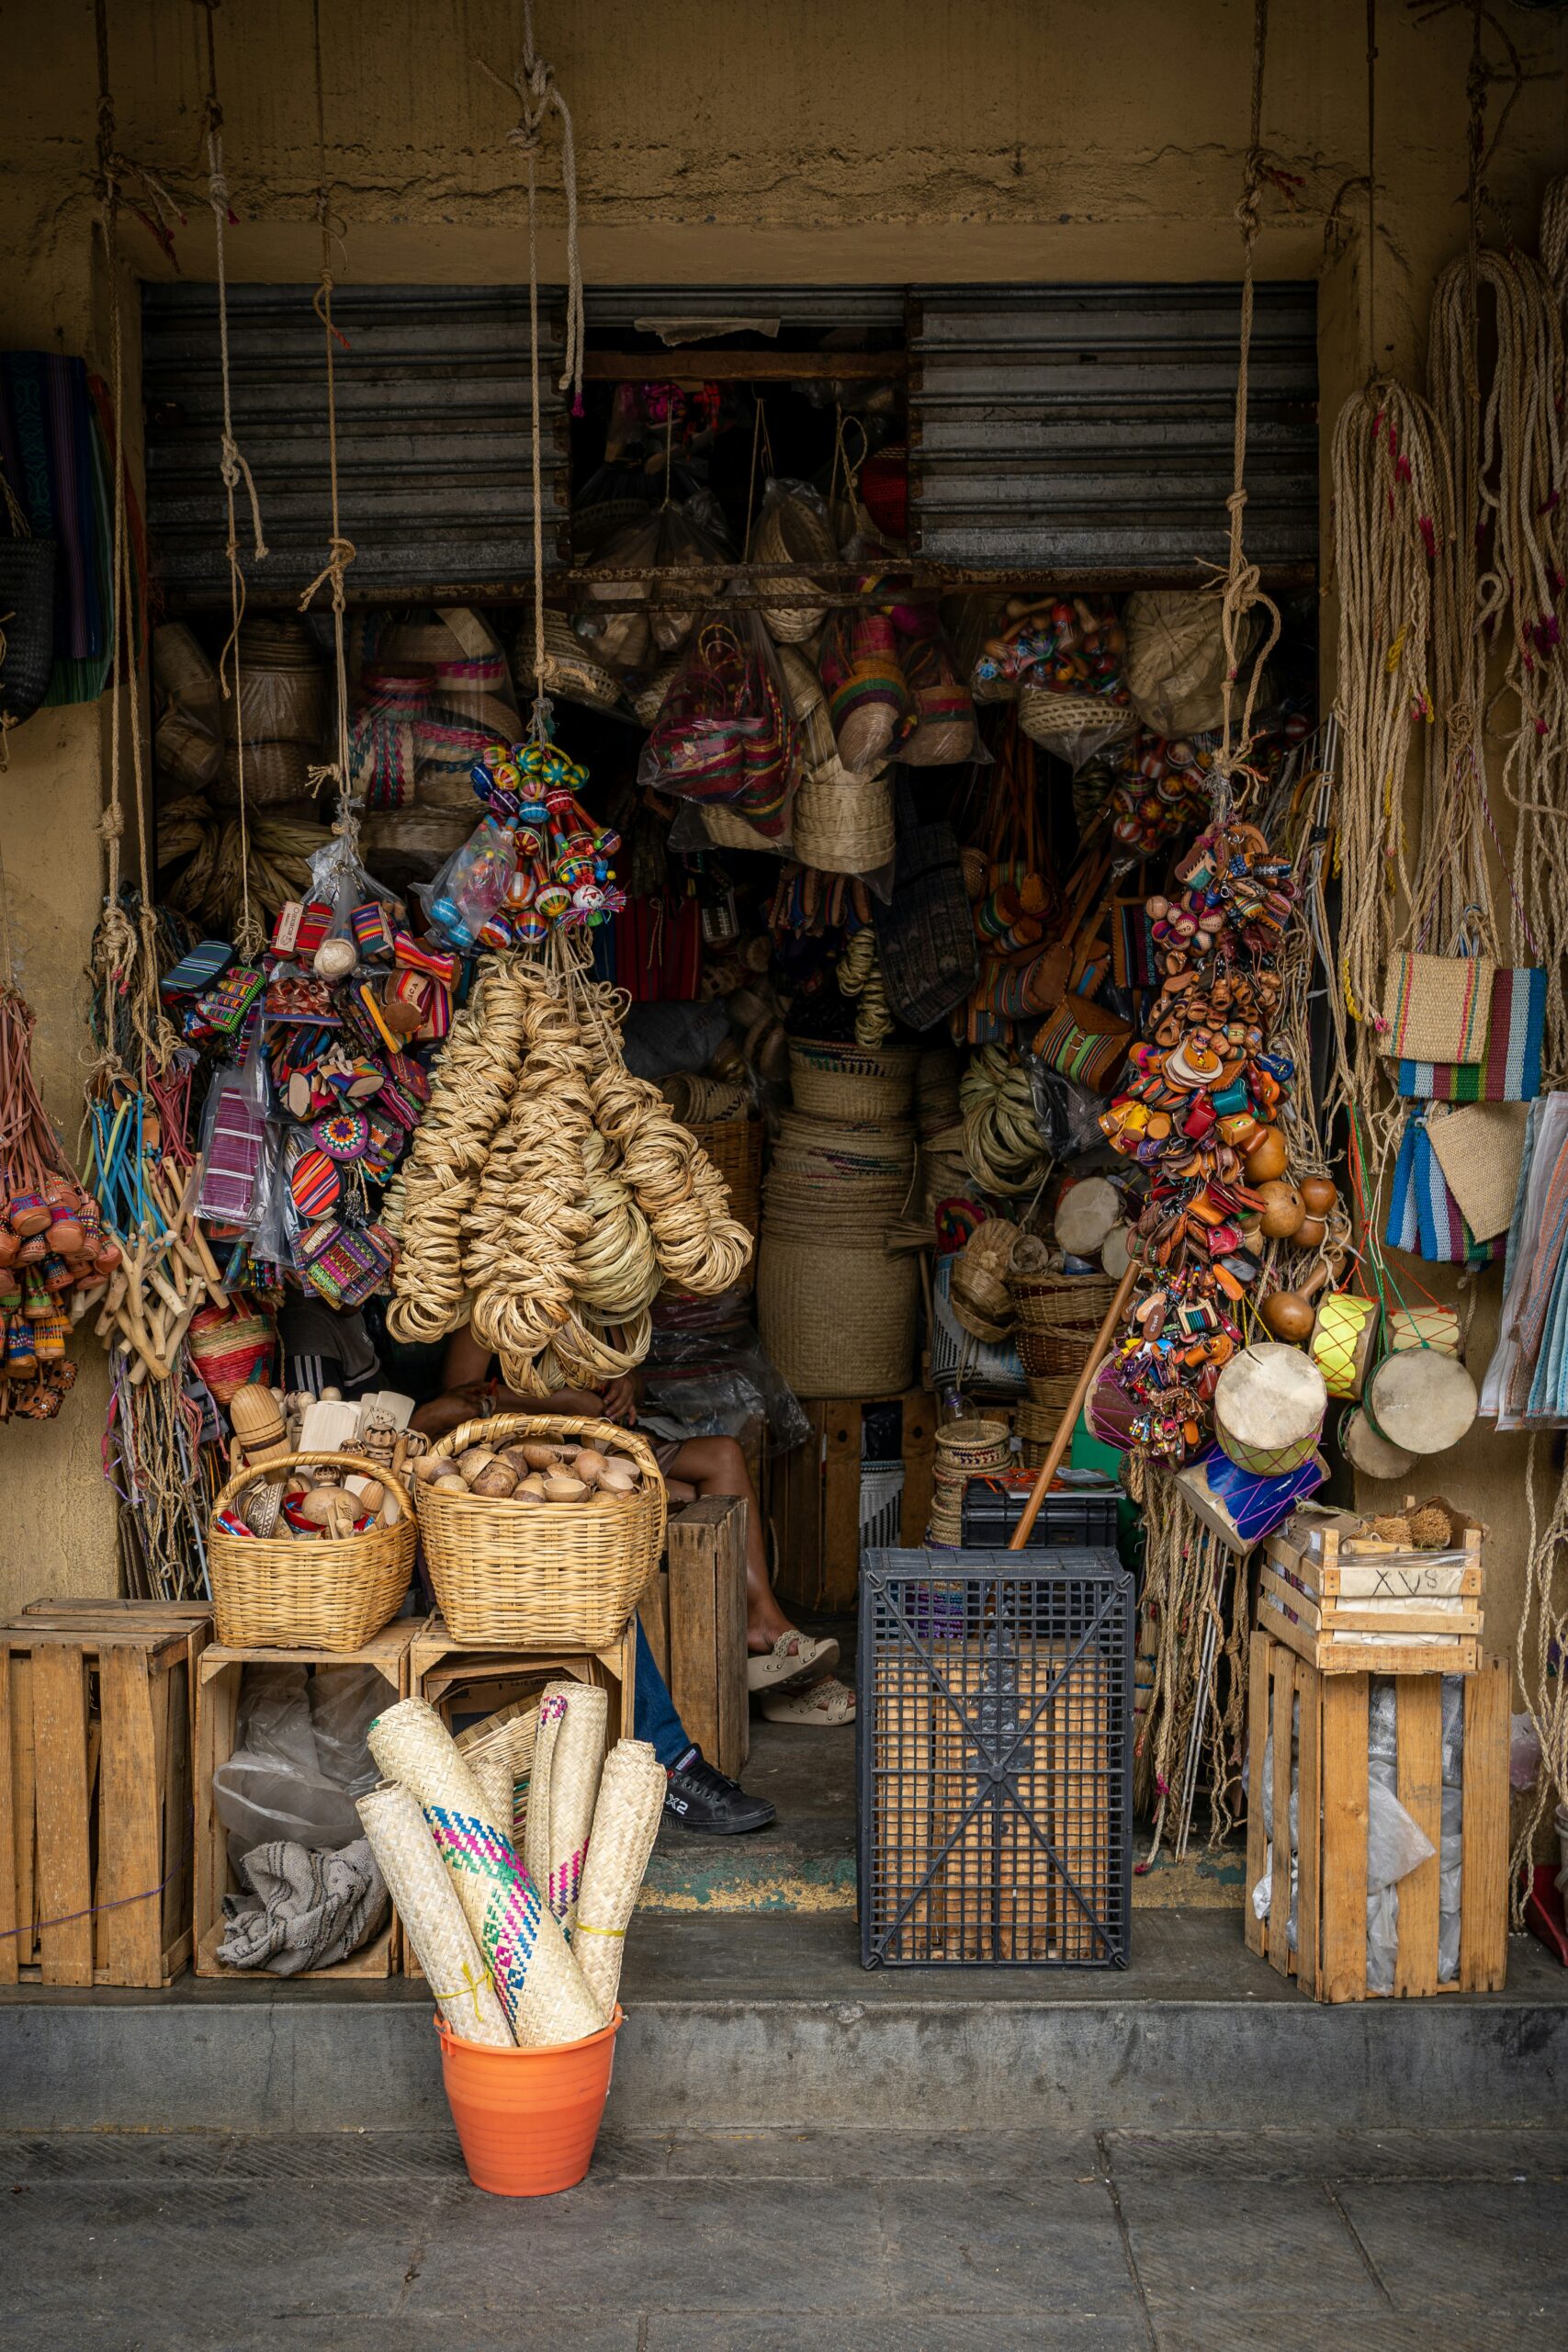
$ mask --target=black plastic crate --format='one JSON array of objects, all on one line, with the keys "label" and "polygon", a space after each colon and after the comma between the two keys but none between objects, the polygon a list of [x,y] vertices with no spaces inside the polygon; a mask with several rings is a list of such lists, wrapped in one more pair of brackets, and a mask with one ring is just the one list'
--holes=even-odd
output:
[{"label": "black plastic crate", "polygon": [[1132,1858],[1131,1769],[1134,1631],[1134,1583],[1110,1549],[1072,1547],[1048,1552],[872,1551],[865,1555],[860,1583],[857,1749],[859,1905],[863,1965],[1121,1967],[1129,1960]]},{"label": "black plastic crate", "polygon": [[[1116,1550],[1118,1505],[1122,1489],[1113,1480],[1106,1479],[1095,1485],[1051,1491],[1043,1499],[1025,1551],[1066,1546],[1101,1546]],[[1032,1489],[1035,1473],[1020,1469],[970,1478],[964,1491],[962,1534],[963,1549],[1005,1550]]]}]

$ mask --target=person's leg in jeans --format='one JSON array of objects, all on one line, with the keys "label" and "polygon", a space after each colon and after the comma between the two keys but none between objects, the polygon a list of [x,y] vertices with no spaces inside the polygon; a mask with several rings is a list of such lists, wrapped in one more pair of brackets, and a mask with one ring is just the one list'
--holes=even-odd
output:
[{"label": "person's leg in jeans", "polygon": [[669,1777],[664,1808],[682,1827],[717,1834],[736,1834],[767,1826],[776,1816],[772,1804],[749,1793],[705,1760],[685,1731],[639,1621],[637,1627],[634,1726],[636,1738],[650,1745]]}]

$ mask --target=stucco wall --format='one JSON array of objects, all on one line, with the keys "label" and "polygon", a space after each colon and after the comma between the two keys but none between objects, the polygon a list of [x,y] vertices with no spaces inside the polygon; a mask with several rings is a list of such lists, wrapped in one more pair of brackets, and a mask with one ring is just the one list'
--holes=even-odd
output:
[{"label": "stucco wall", "polygon": [[[750,0],[599,0],[591,9],[538,0],[539,37],[577,118],[585,274],[591,282],[1195,279],[1237,274],[1235,204],[1247,123],[1252,17],[1247,0],[801,0],[767,9]],[[1363,0],[1273,0],[1264,117],[1265,140],[1302,183],[1293,211],[1270,197],[1258,262],[1264,276],[1320,276],[1325,497],[1332,419],[1369,359],[1408,368],[1422,347],[1431,280],[1461,240],[1468,17],[1461,11],[1422,29],[1392,0],[1380,8],[1377,321],[1369,340],[1362,248],[1324,262],[1324,220],[1341,184],[1367,168]],[[346,232],[340,277],[415,283],[513,281],[525,273],[519,158],[505,138],[517,109],[474,62],[511,71],[521,14],[509,0],[321,0],[330,178]],[[0,5],[5,175],[0,177],[0,336],[104,357],[104,306],[90,256],[95,76],[91,0]],[[40,1061],[50,1102],[74,1134],[83,1036],[81,969],[99,888],[93,831],[102,793],[99,713],[45,715],[19,735],[0,796],[22,978],[40,1015]],[[313,277],[316,154],[310,0],[227,0],[217,17],[236,279]],[[90,1368],[53,1429],[0,1430],[0,1609],[33,1591],[113,1584],[112,1523],[96,1470],[103,1384]],[[188,0],[108,0],[120,148],[158,175],[189,212],[177,244],[186,275],[211,276],[211,231],[200,175],[203,12]],[[1504,1639],[1524,1532],[1521,1446],[1478,1436],[1443,1464],[1444,1485],[1494,1524],[1494,1629]],[[1546,178],[1565,164],[1560,78],[1525,88],[1492,178],[1502,207],[1528,243]],[[1568,28],[1504,6],[1503,18],[1531,68],[1558,75],[1568,60]],[[168,269],[149,235],[127,221],[130,265],[148,277]],[[541,267],[560,275],[559,200],[552,184]]]}]

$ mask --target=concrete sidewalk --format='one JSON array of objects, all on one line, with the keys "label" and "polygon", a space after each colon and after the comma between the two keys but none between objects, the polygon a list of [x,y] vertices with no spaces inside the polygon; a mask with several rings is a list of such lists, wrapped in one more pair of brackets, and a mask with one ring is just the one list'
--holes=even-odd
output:
[{"label": "concrete sidewalk", "polygon": [[605,2134],[586,2185],[538,2204],[491,2199],[468,2186],[448,2130],[318,2136],[72,2135],[0,2140],[0,2341],[22,2352],[1021,2352],[1021,2347],[1275,2352],[1485,2352],[1562,2340],[1568,2302],[1568,2131],[1393,2133],[822,2131]]}]

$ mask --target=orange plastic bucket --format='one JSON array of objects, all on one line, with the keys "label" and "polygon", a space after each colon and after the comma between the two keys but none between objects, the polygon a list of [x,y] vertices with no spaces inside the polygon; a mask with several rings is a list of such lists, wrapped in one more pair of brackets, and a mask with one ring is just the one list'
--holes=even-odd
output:
[{"label": "orange plastic bucket", "polygon": [[454,2034],[438,2015],[445,2086],[468,2173],[476,2187],[498,2196],[528,2197],[557,2193],[581,2182],[590,2166],[611,2078],[615,2036],[624,2019],[618,2006],[610,2022],[592,2035],[572,2043],[538,2049],[499,2049],[470,2042]]}]

